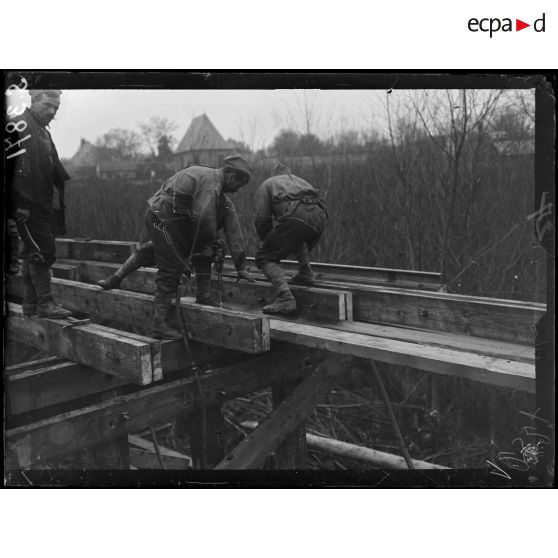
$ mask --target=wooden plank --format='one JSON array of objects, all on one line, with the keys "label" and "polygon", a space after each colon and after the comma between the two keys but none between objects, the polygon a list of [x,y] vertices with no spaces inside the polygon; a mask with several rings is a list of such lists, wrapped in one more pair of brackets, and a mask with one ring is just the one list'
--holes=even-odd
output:
[{"label": "wooden plank", "polygon": [[[534,346],[521,345],[493,340],[454,334],[450,334],[398,327],[360,322],[341,322],[331,325],[332,329],[409,342],[422,345],[443,347],[476,354],[535,364],[535,350]],[[319,322],[308,324],[320,326]]]},{"label": "wooden plank", "polygon": [[[292,285],[291,290],[297,302],[297,315],[310,319],[316,319],[329,321],[352,320],[352,294],[347,291],[302,287]],[[248,311],[259,309],[276,299],[276,291],[270,282],[239,282],[229,277],[224,277],[222,299],[224,305],[233,304],[242,304]],[[212,297],[215,302],[219,302],[219,289],[217,280],[213,280],[211,286]],[[195,296],[196,286],[193,280],[184,285],[187,295]]]},{"label": "wooden plank", "polygon": [[[133,394],[118,397],[101,403],[5,431],[6,455],[6,470],[37,466],[40,460],[45,460],[128,434],[142,431],[154,425],[168,422],[180,413],[199,409],[199,394],[195,378],[189,377],[160,385],[146,387]],[[207,404],[216,405],[232,398],[263,389],[279,382],[283,383],[310,374],[312,364],[320,363],[327,355],[320,353],[312,354],[312,362],[308,362],[308,352],[295,347],[278,360],[276,352],[251,358],[241,365],[219,368],[205,373],[200,377]]]},{"label": "wooden plank", "polygon": [[[406,285],[416,288],[433,289],[437,290],[441,287],[442,277],[440,273],[411,270],[407,270],[312,262],[311,264],[318,280],[324,279],[360,282],[377,282],[398,285]],[[57,256],[61,258],[83,260],[93,260],[122,263],[121,257],[130,255],[138,243],[134,242],[68,239],[58,238],[56,242]],[[283,260],[280,265],[288,272],[293,274],[298,271],[298,262],[291,260]],[[254,266],[255,262],[253,256],[246,259],[250,265]],[[229,255],[226,260],[230,266],[232,262]]]},{"label": "wooden plank", "polygon": [[[411,270],[406,270],[335,264],[316,262],[311,262],[316,281],[321,286],[326,282],[332,281],[346,283],[384,284],[388,286],[438,291],[443,288],[441,273]],[[281,260],[281,266],[289,276],[295,275],[298,271],[298,262],[291,260]],[[226,257],[227,271],[233,274],[234,270],[230,257]],[[255,258],[248,256],[247,261],[251,267],[255,268]],[[264,276],[257,269],[251,269],[258,278]]]},{"label": "wooden plank", "polygon": [[129,383],[129,381],[71,361],[64,361],[37,368],[10,373],[7,377],[5,383],[5,399],[9,416],[30,412],[35,410],[110,390]]},{"label": "wooden plank", "polygon": [[[292,291],[297,301],[298,314],[312,319],[319,319],[331,321],[346,320],[352,320],[352,294],[345,289],[330,289],[301,287],[292,285]],[[269,282],[241,283],[230,277],[223,277],[223,305],[242,304],[249,311],[261,308],[275,299],[275,290]],[[128,276],[122,283],[122,289],[151,294],[155,293],[155,282],[156,268],[141,268]],[[118,265],[88,261],[83,261],[75,264],[78,271],[77,276],[80,281],[94,283],[112,274],[118,269]],[[181,285],[181,295],[194,297],[196,293],[196,287],[195,280],[193,279]],[[218,283],[215,277],[212,283],[212,297],[216,303],[219,299]]]},{"label": "wooden plank", "polygon": [[330,389],[330,384],[337,370],[348,363],[348,359],[339,356],[335,356],[322,364],[313,374],[302,382],[296,389],[272,414],[254,433],[240,443],[216,468],[220,470],[249,469],[257,469],[262,465],[267,456],[279,446],[287,434],[291,433],[306,417],[313,409],[316,404],[320,402]]},{"label": "wooden plank", "polygon": [[[535,326],[547,310],[544,304],[519,301],[434,292],[420,292],[398,288],[392,288],[346,282],[324,281],[317,284],[332,289],[341,289],[352,293],[351,300],[353,319],[370,323],[379,323],[476,337],[526,345],[534,345]],[[123,284],[124,288],[140,292],[153,292],[155,269],[145,268],[129,276]],[[94,282],[113,273],[118,266],[88,262],[83,262],[79,267],[81,280]],[[239,283],[236,288],[241,292],[247,291],[244,283]],[[234,297],[225,296],[224,300],[232,301]],[[232,275],[227,281],[232,281]]]},{"label": "wooden plank", "polygon": [[107,261],[109,262],[122,263],[133,253],[138,244],[137,242],[112,241],[86,240],[60,238],[56,238],[56,248],[57,258],[62,259],[89,260]]},{"label": "wooden plank", "polygon": [[532,364],[470,353],[441,347],[423,345],[350,332],[337,331],[329,328],[286,322],[273,319],[271,323],[272,339],[323,350],[406,366],[435,373],[458,376],[480,382],[535,393],[535,368]]},{"label": "wooden plank", "polygon": [[56,277],[71,280],[77,280],[77,266],[59,263],[55,263],[52,267],[53,273]]},{"label": "wooden plank", "polygon": [[[222,309],[195,304],[192,299],[182,297],[180,303],[180,307],[184,321],[188,326],[190,336],[193,340],[248,353],[258,353],[268,351],[270,346],[269,327],[269,319],[262,316],[255,316],[244,312]],[[134,293],[117,289],[105,291],[100,287],[79,282],[53,278],[51,284],[53,295],[57,301],[72,310],[86,313],[95,321],[106,320],[113,321],[126,327],[133,328],[140,334],[149,334],[151,330],[153,303],[153,296],[141,293]],[[21,294],[21,278],[15,278],[8,286],[8,292],[13,295]]]},{"label": "wooden plank", "polygon": [[22,312],[21,306],[10,303],[8,310],[7,333],[10,338],[73,361],[102,370],[131,382],[144,385],[150,383],[153,377],[153,368],[150,345],[133,339],[117,336],[98,327],[94,327],[88,324],[76,326],[66,320],[41,319],[35,316],[25,317]]},{"label": "wooden plank", "polygon": [[528,345],[534,345],[535,326],[547,310],[543,304],[443,293],[418,293],[414,291],[360,285],[350,287],[353,294],[353,311],[355,320],[418,328],[467,335]]},{"label": "wooden plank", "polygon": [[[400,456],[345,442],[330,438],[307,433],[305,437],[308,448],[314,449],[342,457],[368,463],[372,465],[376,468],[393,469],[401,469],[408,470],[408,466],[404,458]],[[412,462],[415,469],[449,469],[446,467],[425,461],[413,459]],[[240,425],[253,430],[260,424],[256,421],[245,421]]]},{"label": "wooden plank", "polygon": [[21,372],[28,371],[47,366],[53,365],[58,363],[65,362],[65,359],[57,356],[51,356],[39,359],[16,364],[5,367],[4,370],[5,377]]},{"label": "wooden plank", "polygon": [[[74,265],[77,270],[76,280],[93,284],[102,279],[104,279],[115,272],[120,266],[114,263],[106,262],[89,261],[63,260],[65,265]],[[123,281],[121,285],[121,289],[150,294],[155,293],[155,282],[156,268],[149,268],[145,267],[138,270],[127,276]],[[59,277],[55,266],[53,266],[53,273],[55,277]],[[185,295],[186,293],[183,289],[180,294]]]}]

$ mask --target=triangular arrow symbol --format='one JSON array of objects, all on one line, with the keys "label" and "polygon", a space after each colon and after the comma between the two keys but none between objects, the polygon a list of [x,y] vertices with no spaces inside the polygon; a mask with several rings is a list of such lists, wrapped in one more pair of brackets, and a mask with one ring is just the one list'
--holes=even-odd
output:
[{"label": "triangular arrow symbol", "polygon": [[523,20],[516,19],[516,31],[519,31],[526,28],[530,26],[531,25],[522,21]]}]

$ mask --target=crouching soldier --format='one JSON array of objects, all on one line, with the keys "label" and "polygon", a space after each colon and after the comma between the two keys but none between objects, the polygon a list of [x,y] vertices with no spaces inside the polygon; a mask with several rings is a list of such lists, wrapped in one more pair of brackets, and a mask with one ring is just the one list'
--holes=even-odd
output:
[{"label": "crouching soldier", "polygon": [[37,315],[44,318],[65,318],[71,315],[70,311],[54,303],[51,288],[50,268],[55,261],[55,235],[65,233],[64,218],[64,184],[70,178],[61,163],[49,131],[47,127],[56,114],[60,104],[60,90],[35,90],[30,92],[31,98],[31,107],[26,109],[23,114],[14,118],[8,125],[12,124],[13,132],[7,140],[12,144],[19,144],[25,147],[24,151],[15,157],[8,160],[7,176],[11,177],[13,216],[17,225],[17,230],[23,244],[22,282],[24,291],[22,308],[24,315]]},{"label": "crouching soldier", "polygon": [[[222,194],[219,201],[218,220],[218,230],[222,229],[239,279],[255,282],[255,280],[246,268],[246,260],[243,245],[243,237],[236,209],[229,196]],[[120,267],[116,272],[105,279],[100,280],[96,284],[106,289],[119,288],[124,278],[141,267],[155,267],[155,255],[152,240],[142,244]],[[211,267],[213,254],[212,250],[205,254],[195,254],[192,260],[197,281],[197,291],[196,302],[202,304],[211,304]]]},{"label": "crouching soldier", "polygon": [[[219,202],[222,193],[233,193],[248,183],[251,171],[248,162],[240,156],[236,155],[225,158],[223,167],[216,169],[198,166],[187,167],[168,179],[156,193],[148,201],[149,208],[146,213],[146,222],[153,247],[157,269],[152,336],[158,339],[180,339],[180,333],[168,324],[167,319],[173,297],[177,292],[181,274],[191,270],[194,252],[204,253],[212,245],[216,251],[221,249],[217,233],[218,225]],[[197,278],[199,290],[211,280],[200,268],[200,274]],[[209,271],[212,258],[206,258],[209,262]]]},{"label": "crouching soldier", "polygon": [[256,197],[256,206],[255,229],[262,244],[256,255],[256,264],[273,284],[277,293],[277,298],[273,303],[264,307],[263,312],[289,314],[296,311],[296,303],[278,262],[293,253],[299,261],[299,270],[291,282],[309,286],[315,283],[309,261],[309,252],[321,237],[328,217],[325,205],[321,198],[318,190],[304,180],[292,174],[289,168],[279,164],[274,168],[274,175],[261,184]]}]

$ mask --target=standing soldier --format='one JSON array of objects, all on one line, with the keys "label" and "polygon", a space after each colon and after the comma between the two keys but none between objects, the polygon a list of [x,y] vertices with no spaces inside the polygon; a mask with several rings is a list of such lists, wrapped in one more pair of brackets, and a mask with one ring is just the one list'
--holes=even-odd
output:
[{"label": "standing soldier", "polygon": [[23,313],[28,316],[36,314],[40,317],[49,318],[65,318],[71,315],[70,311],[54,303],[51,290],[50,268],[55,261],[55,235],[65,233],[64,210],[64,183],[70,178],[61,163],[47,127],[55,116],[59,108],[61,91],[55,90],[30,90],[31,106],[23,114],[14,118],[14,130],[9,139],[10,143],[20,141],[25,148],[24,152],[9,162],[13,165],[8,171],[11,181],[13,213],[24,248],[23,253],[22,278],[24,291],[23,296]]},{"label": "standing soldier", "polygon": [[[176,295],[181,273],[185,270],[189,272],[192,266],[194,251],[205,252],[211,246],[215,253],[224,250],[217,234],[218,226],[219,202],[222,193],[233,193],[248,183],[251,171],[250,166],[244,158],[238,155],[225,158],[223,167],[216,169],[199,166],[192,166],[180,171],[168,179],[156,193],[148,201],[149,207],[146,213],[146,221],[155,256],[155,262],[158,269],[155,281],[156,287],[152,335],[158,339],[181,339],[180,333],[166,322],[171,305],[172,297]],[[211,258],[206,258],[197,276],[198,286],[198,293],[210,283],[210,273]]]},{"label": "standing soldier", "polygon": [[[219,201],[218,222],[218,229],[222,228],[239,279],[243,279],[252,282],[256,281],[246,269],[246,259],[243,247],[243,239],[237,212],[229,196],[222,194]],[[97,282],[97,284],[107,290],[119,287],[124,278],[141,267],[155,267],[155,257],[152,240],[142,244],[120,267],[114,274]],[[196,302],[202,304],[211,304],[210,294],[211,290],[211,274],[212,252],[205,254],[196,254],[192,259],[197,281],[197,291]]]},{"label": "standing soldier", "polygon": [[276,300],[262,309],[267,313],[289,314],[296,311],[296,302],[283,274],[279,262],[290,254],[295,254],[299,263],[299,270],[291,282],[309,286],[315,283],[309,261],[309,253],[322,235],[327,219],[327,212],[318,190],[304,180],[292,174],[287,166],[279,164],[274,169],[274,176],[266,180],[260,187],[256,197],[256,207],[255,228],[262,244],[256,255],[256,264],[273,284],[277,293]]}]

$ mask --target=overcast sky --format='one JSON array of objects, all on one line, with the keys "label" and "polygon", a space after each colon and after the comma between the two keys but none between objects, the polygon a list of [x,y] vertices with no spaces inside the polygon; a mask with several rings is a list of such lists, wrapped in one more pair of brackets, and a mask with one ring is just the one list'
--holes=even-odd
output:
[{"label": "overcast sky", "polygon": [[[174,134],[178,141],[182,138],[192,118],[205,112],[224,137],[244,141],[254,150],[268,145],[281,128],[290,128],[303,132],[305,124],[304,114],[311,114],[311,130],[323,137],[340,130],[353,129],[371,130],[380,127],[384,112],[384,91],[287,90],[64,90],[62,96],[60,109],[50,128],[60,156],[66,158],[70,157],[77,151],[81,137],[92,142],[112,128],[121,128],[139,131],[137,124],[155,115],[167,118],[177,123],[178,127]],[[29,103],[29,96],[25,92],[20,100]]]}]

